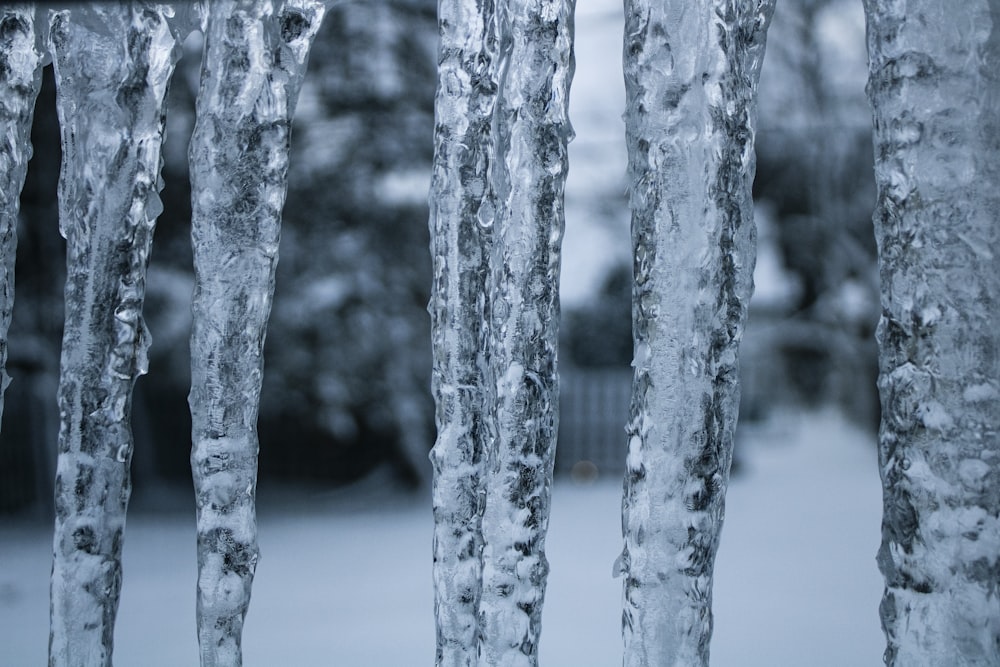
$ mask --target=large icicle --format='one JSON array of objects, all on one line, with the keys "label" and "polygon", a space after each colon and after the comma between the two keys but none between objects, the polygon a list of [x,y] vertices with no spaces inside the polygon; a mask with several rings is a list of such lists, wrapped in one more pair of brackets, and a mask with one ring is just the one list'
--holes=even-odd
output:
[{"label": "large icicle", "polygon": [[868,90],[873,110],[878,203],[874,217],[882,286],[882,315],[878,330],[882,416],[879,449],[884,505],[879,566],[887,582],[880,613],[887,639],[886,664],[911,667],[1000,665],[1000,351],[1000,79],[1000,4],[997,0],[877,2],[866,1],[870,66]]},{"label": "large icicle", "polygon": [[34,106],[40,88],[43,53],[41,43],[41,31],[36,26],[34,6],[26,3],[16,3],[0,9],[0,418],[3,413],[3,394],[10,380],[6,372],[8,329],[11,321],[14,293],[14,271],[20,194],[31,153],[30,132]]},{"label": "large icicle", "polygon": [[624,665],[632,667],[707,665],[712,627],[711,601],[713,568],[723,516],[739,397],[737,353],[750,297],[755,248],[751,193],[754,164],[755,92],[773,0],[715,0],[703,3],[627,0],[624,46],[624,66],[627,96],[626,121],[634,261],[633,315],[634,377],[623,502],[624,550],[617,567],[624,576],[623,634],[625,646]]},{"label": "large icicle", "polygon": [[469,667],[477,664],[479,634],[478,609],[481,596],[482,558],[482,515],[485,504],[484,474],[487,437],[484,410],[489,392],[486,388],[486,281],[495,208],[491,182],[493,156],[492,121],[497,89],[498,43],[495,24],[495,6],[492,0],[439,0],[438,12],[440,38],[433,180],[429,202],[433,280],[429,310],[432,322],[433,369],[432,376],[438,434],[431,456],[434,471],[433,506],[435,525],[433,542],[436,634],[436,666]]},{"label": "large icicle", "polygon": [[487,494],[483,525],[484,545],[481,620],[481,663],[510,667],[536,665],[543,602],[548,569],[544,546],[549,514],[552,470],[558,423],[558,380],[557,365],[560,253],[564,222],[563,194],[568,165],[566,147],[573,133],[568,117],[568,99],[573,70],[573,0],[507,0],[497,11],[501,51],[501,80],[494,119],[496,161],[492,180],[497,204],[488,287],[490,388],[494,394],[488,406],[492,430],[487,470]]},{"label": "large icicle", "polygon": [[57,102],[63,145],[63,161],[59,187],[60,228],[67,241],[66,313],[58,397],[61,422],[55,491],[55,524],[51,595],[50,665],[110,665],[114,624],[121,582],[121,554],[126,508],[130,492],[129,471],[133,445],[130,424],[131,392],[137,376],[145,372],[149,337],[141,315],[146,269],[155,220],[162,207],[158,196],[164,96],[178,53],[163,7],[95,4],[50,13],[50,45],[58,87]]},{"label": "large icicle", "polygon": [[196,279],[193,309],[191,406],[193,447],[191,457],[197,505],[198,559],[198,631],[202,666],[234,666],[242,663],[241,638],[258,553],[254,504],[258,453],[257,417],[263,366],[262,352],[273,292],[282,210],[285,198],[291,121],[310,46],[326,11],[322,1],[300,0],[272,3],[255,0],[215,0],[207,5],[205,50],[196,124],[190,147],[192,190],[192,234]]}]

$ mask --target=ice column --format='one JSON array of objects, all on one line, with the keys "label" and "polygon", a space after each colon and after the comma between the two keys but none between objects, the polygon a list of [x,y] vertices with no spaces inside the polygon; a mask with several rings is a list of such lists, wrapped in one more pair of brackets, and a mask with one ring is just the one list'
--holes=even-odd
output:
[{"label": "ice column", "polygon": [[272,3],[255,0],[215,0],[207,5],[205,49],[196,125],[190,147],[192,190],[192,236],[196,277],[191,345],[192,385],[189,399],[193,425],[191,461],[196,493],[199,573],[197,590],[198,630],[202,666],[241,665],[241,635],[258,554],[254,503],[258,454],[257,419],[263,363],[262,352],[273,292],[281,216],[285,197],[291,117],[305,70],[308,52],[324,14],[324,2],[305,0]]},{"label": "ice column", "polygon": [[633,314],[634,374],[623,503],[624,550],[617,566],[624,577],[623,635],[626,667],[707,665],[712,627],[711,601],[713,566],[721,529],[739,399],[738,350],[751,293],[755,246],[751,191],[754,168],[755,93],[773,0],[715,0],[703,3],[626,0],[624,67],[627,96],[626,121],[634,261]]},{"label": "ice column", "polygon": [[484,410],[490,392],[485,385],[487,332],[486,281],[489,269],[491,237],[496,215],[492,181],[494,154],[492,126],[498,83],[499,44],[495,24],[495,6],[492,0],[440,0],[438,10],[440,40],[433,176],[429,202],[433,276],[431,306],[433,359],[432,382],[436,405],[437,438],[431,456],[433,466],[434,556],[433,572],[437,639],[435,665],[453,667],[468,667],[477,665],[483,546],[482,515],[485,505],[484,471],[488,438]]},{"label": "ice column", "polygon": [[548,570],[544,547],[549,514],[552,470],[558,425],[558,380],[557,365],[560,253],[564,221],[563,193],[567,169],[567,145],[573,134],[568,115],[568,99],[573,70],[573,0],[508,0],[497,7],[501,77],[493,123],[495,154],[492,183],[496,201],[490,271],[487,284],[490,403],[488,423],[491,429],[487,469],[487,494],[483,525],[484,547],[481,617],[481,664],[511,667],[536,665],[543,601]]},{"label": "ice column", "polygon": [[868,91],[873,110],[878,201],[874,218],[879,253],[882,315],[878,329],[882,415],[879,449],[884,505],[879,566],[886,582],[880,613],[887,640],[886,664],[913,667],[951,664],[957,667],[1000,664],[1000,336],[1000,110],[1000,1],[978,0],[956,3],[910,0],[906,2],[866,2],[870,67]]},{"label": "ice column", "polygon": [[42,58],[41,31],[36,28],[34,5],[16,3],[0,9],[0,418],[3,413],[3,394],[10,380],[6,372],[7,348],[7,333],[11,321],[14,293],[14,273],[20,193],[24,182],[28,161],[31,155],[30,132],[35,101],[40,87]]},{"label": "ice column", "polygon": [[558,287],[568,140],[573,136],[566,109],[572,72],[572,2],[561,0],[524,1],[441,0],[438,7],[441,38],[436,116],[434,176],[430,201],[434,278],[431,311],[438,438],[431,456],[434,467],[434,570],[438,665],[536,665],[542,603],[548,567],[544,554],[558,411],[557,347],[559,310]]},{"label": "ice column", "polygon": [[164,98],[177,55],[176,41],[161,5],[96,4],[49,12],[50,44],[58,87],[57,106],[61,126],[63,159],[59,188],[60,229],[67,241],[66,313],[58,397],[61,424],[55,490],[55,522],[51,592],[50,665],[111,665],[114,622],[121,583],[121,554],[126,508],[130,492],[129,470],[133,445],[130,424],[131,392],[137,376],[145,372],[149,338],[141,313],[147,263],[155,219],[162,207],[158,196]]}]

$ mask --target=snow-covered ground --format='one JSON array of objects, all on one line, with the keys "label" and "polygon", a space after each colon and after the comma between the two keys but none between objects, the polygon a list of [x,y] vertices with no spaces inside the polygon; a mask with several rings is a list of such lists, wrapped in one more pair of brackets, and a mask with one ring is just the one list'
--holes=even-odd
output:
[{"label": "snow-covered ground", "polygon": [[[715,667],[832,667],[880,665],[883,643],[876,610],[883,586],[874,562],[879,536],[880,494],[872,439],[832,412],[789,416],[741,433],[744,467],[731,484],[715,586],[716,628],[712,652]],[[260,540],[262,552],[245,632],[245,663],[248,667],[295,666],[395,667],[432,664],[434,639],[430,569],[431,515],[426,499],[379,494],[371,482],[354,491],[297,493],[261,490]],[[540,663],[548,667],[608,666],[620,664],[620,579],[612,579],[612,564],[620,549],[620,481],[603,479],[588,487],[564,481],[555,486],[548,546],[551,570],[543,623]],[[194,606],[195,559],[193,515],[158,507],[148,498],[137,503],[127,526],[122,604],[117,625],[115,663],[122,667],[174,667],[197,664]],[[50,542],[48,526],[0,521],[0,666],[21,667],[46,663]]]}]

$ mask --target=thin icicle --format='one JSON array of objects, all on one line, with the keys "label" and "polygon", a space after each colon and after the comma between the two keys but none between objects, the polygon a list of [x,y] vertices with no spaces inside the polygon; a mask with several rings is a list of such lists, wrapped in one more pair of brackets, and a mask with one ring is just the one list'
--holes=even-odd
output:
[{"label": "thin icicle", "polygon": [[50,665],[110,665],[114,624],[121,582],[121,554],[126,508],[130,492],[129,471],[133,444],[130,423],[131,393],[136,377],[145,372],[149,338],[141,313],[147,264],[155,220],[160,211],[160,150],[163,133],[163,101],[178,52],[163,8],[154,6],[92,5],[50,13],[50,45],[58,87],[57,104],[63,143],[63,161],[59,187],[60,228],[67,241],[66,315],[58,396],[61,422],[55,491],[55,523],[51,597]]},{"label": "thin icicle", "polygon": [[486,355],[486,279],[489,269],[489,251],[495,214],[490,181],[494,156],[491,127],[497,89],[498,44],[495,27],[495,7],[492,0],[440,0],[438,13],[440,36],[433,181],[430,199],[431,254],[434,274],[430,307],[434,361],[432,377],[438,436],[431,454],[433,470],[435,620],[437,633],[435,665],[451,667],[467,667],[477,665],[482,567],[482,514],[485,503],[483,480],[487,434],[484,415]]},{"label": "thin icicle", "polygon": [[752,287],[754,244],[751,191],[754,166],[755,91],[773,0],[716,0],[706,3],[626,1],[624,63],[627,94],[626,127],[630,164],[634,281],[633,298],[634,378],[623,503],[624,551],[617,566],[624,577],[623,631],[626,667],[707,665],[712,627],[711,602],[713,568],[723,516],[739,397],[737,354]]},{"label": "thin icicle", "polygon": [[882,314],[878,329],[882,417],[878,446],[884,508],[878,564],[886,583],[880,611],[887,642],[885,664],[911,667],[1000,665],[1000,390],[1000,112],[1000,1],[986,0],[946,3],[917,0],[902,3],[865,1],[870,69],[868,91],[874,114],[875,171],[879,196],[873,222],[879,251]]},{"label": "thin icicle", "polygon": [[193,309],[191,406],[193,447],[191,457],[197,505],[198,559],[198,631],[202,666],[234,666],[242,664],[241,637],[258,555],[255,504],[258,444],[256,424],[263,367],[262,352],[273,293],[282,208],[285,200],[290,126],[309,51],[325,11],[324,2],[303,0],[273,3],[254,0],[215,0],[207,5],[205,50],[196,124],[190,147],[192,191],[192,233],[196,279]]},{"label": "thin icicle", "polygon": [[499,6],[498,21],[501,49],[501,81],[494,118],[495,160],[493,182],[498,202],[487,294],[489,311],[490,425],[494,430],[489,453],[486,507],[483,520],[484,548],[481,611],[482,663],[512,667],[537,664],[542,608],[548,569],[544,546],[549,514],[552,472],[558,423],[558,378],[557,365],[560,253],[564,222],[563,196],[568,164],[566,147],[573,134],[568,115],[568,99],[573,70],[573,0],[511,0]]},{"label": "thin icicle", "polygon": [[0,419],[3,414],[3,396],[10,379],[6,372],[7,350],[7,335],[12,313],[14,294],[14,273],[20,194],[31,154],[30,131],[34,107],[41,83],[41,66],[44,54],[41,43],[41,31],[36,26],[34,6],[27,3],[16,3],[0,9]]}]

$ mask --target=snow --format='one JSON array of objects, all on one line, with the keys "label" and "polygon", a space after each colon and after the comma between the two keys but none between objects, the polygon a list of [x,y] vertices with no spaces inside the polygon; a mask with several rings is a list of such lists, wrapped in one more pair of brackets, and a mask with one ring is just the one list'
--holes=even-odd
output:
[{"label": "snow", "polygon": [[[883,584],[875,565],[881,506],[873,435],[857,430],[835,412],[787,415],[741,433],[737,444],[744,466],[731,482],[715,577],[715,629],[711,663],[716,667],[831,667],[879,665],[884,645],[877,612]],[[381,494],[378,478],[357,489],[324,493],[259,488],[261,556],[244,633],[244,665],[335,665],[383,667],[432,663],[434,652],[433,602],[430,570],[432,522],[429,499]],[[555,486],[546,549],[551,566],[542,625],[539,663],[551,667],[621,664],[621,580],[612,578],[612,565],[620,549],[620,480],[603,478],[588,486],[560,479]],[[167,667],[198,664],[194,611],[196,574],[194,515],[188,501],[139,495],[128,522],[124,552],[124,581],[115,641],[115,663],[122,666]],[[7,518],[0,523],[0,664],[16,666],[46,663],[50,526]]]}]

